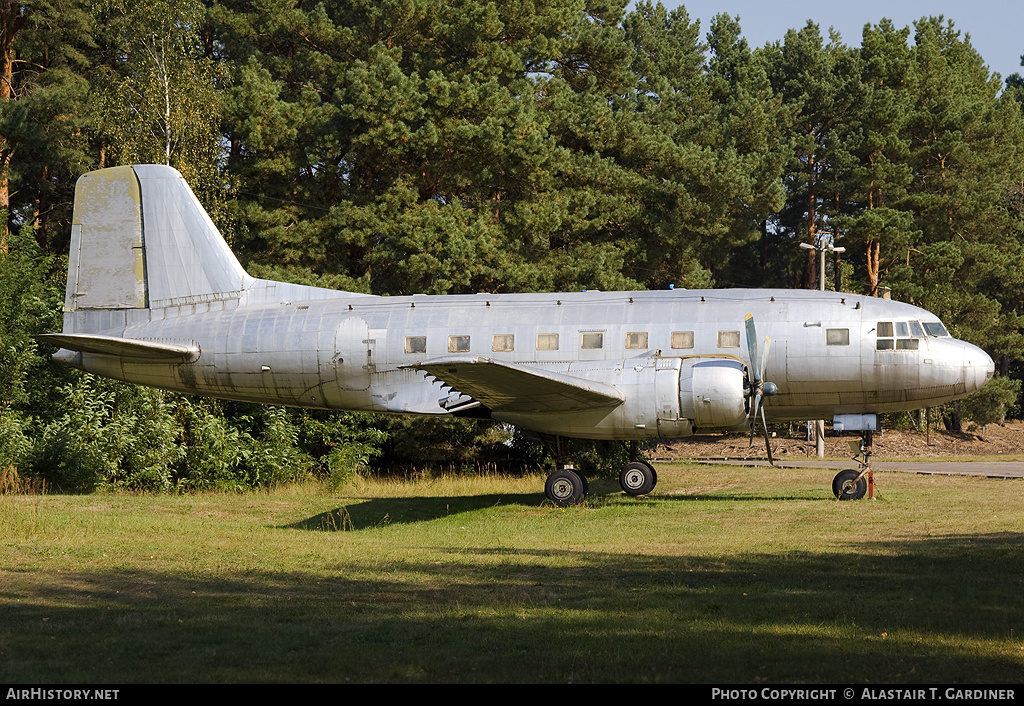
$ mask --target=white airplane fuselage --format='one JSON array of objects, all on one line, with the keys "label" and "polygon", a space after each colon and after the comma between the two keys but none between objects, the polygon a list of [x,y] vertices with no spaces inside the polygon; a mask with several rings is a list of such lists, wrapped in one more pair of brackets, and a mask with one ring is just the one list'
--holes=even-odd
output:
[{"label": "white airplane fuselage", "polygon": [[746,429],[751,420],[752,368],[744,319],[751,314],[762,351],[771,339],[763,374],[779,391],[764,401],[768,421],[815,419],[919,409],[958,399],[982,387],[993,374],[993,361],[982,349],[949,336],[936,316],[909,304],[843,293],[784,290],[687,290],[378,297],[254,279],[244,272],[180,175],[170,168],[146,165],[102,170],[82,177],[77,190],[63,332],[40,337],[60,347],[56,359],[95,374],[164,389],[227,399],[310,408],[411,414],[484,416],[550,435],[627,440],[691,435],[696,429]]},{"label": "white airplane fuselage", "polygon": [[[748,424],[742,367],[750,367],[742,321],[752,312],[760,335],[772,339],[764,376],[778,386],[778,394],[765,400],[769,421],[794,420],[917,409],[941,404],[979,389],[992,374],[992,360],[979,348],[947,336],[903,336],[917,344],[909,347],[878,349],[877,323],[934,323],[938,318],[921,309],[898,302],[846,294],[761,290],[658,291],[551,294],[331,298],[245,306],[236,301],[205,302],[164,309],[160,318],[104,333],[129,339],[193,341],[199,356],[184,362],[159,362],[85,353],[66,357],[68,363],[97,374],[170,390],[244,401],[313,408],[416,414],[450,414],[442,404],[452,392],[448,384],[418,367],[425,362],[457,356],[509,362],[612,385],[624,394],[621,406],[551,412],[493,409],[489,416],[539,432],[577,437],[630,439],[690,435],[695,429],[740,428]],[[697,401],[686,385],[693,364],[703,361],[735,361],[737,374]]]}]

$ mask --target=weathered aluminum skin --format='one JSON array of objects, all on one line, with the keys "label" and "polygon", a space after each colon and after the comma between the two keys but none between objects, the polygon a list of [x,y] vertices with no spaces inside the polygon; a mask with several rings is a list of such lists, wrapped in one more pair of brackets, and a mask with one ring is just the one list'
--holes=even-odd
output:
[{"label": "weathered aluminum skin", "polygon": [[78,181],[63,333],[48,339],[62,347],[57,359],[100,375],[165,389],[229,399],[303,407],[433,415],[481,414],[539,432],[590,438],[628,439],[689,435],[697,428],[742,428],[748,423],[749,401],[744,316],[752,312],[759,337],[772,339],[764,377],[778,386],[778,394],[764,399],[770,422],[917,409],[960,398],[980,388],[993,374],[993,362],[982,349],[947,336],[904,335],[901,349],[879,350],[877,323],[937,322],[937,317],[912,305],[857,295],[813,291],[731,290],[378,297],[259,280],[247,276],[178,172],[167,167],[147,165],[100,170]]}]

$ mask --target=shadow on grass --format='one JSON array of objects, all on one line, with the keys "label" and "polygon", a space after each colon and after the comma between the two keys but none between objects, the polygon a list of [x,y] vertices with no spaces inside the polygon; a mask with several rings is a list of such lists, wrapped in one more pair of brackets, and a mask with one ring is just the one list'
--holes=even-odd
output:
[{"label": "shadow on grass", "polygon": [[[358,501],[318,514],[283,527],[309,531],[345,531],[362,530],[392,525],[425,522],[502,505],[516,505],[524,507],[555,506],[541,493],[529,494],[492,494],[473,496],[434,497],[430,496],[377,498]],[[749,494],[726,494],[722,493],[657,495],[638,498],[630,497],[609,482],[595,481],[586,508],[616,503],[730,502],[760,501],[771,500],[785,502],[836,502],[833,496],[812,497],[791,495]]]},{"label": "shadow on grass", "polygon": [[381,498],[362,501],[330,510],[289,525],[284,528],[318,531],[344,531],[364,529],[389,525],[424,522],[501,505],[518,505],[536,507],[546,502],[543,494],[491,494],[476,496]]},{"label": "shadow on grass", "polygon": [[875,542],[845,553],[748,554],[722,557],[613,554],[578,549],[452,548],[425,550],[421,561],[364,559],[292,573],[249,569],[221,572],[218,576],[112,568],[2,575],[4,619],[0,624],[0,680],[8,682],[303,682],[307,681],[516,682],[616,681],[749,683],[753,681],[859,683],[1021,682],[1024,676],[1020,631],[1024,616],[1018,556],[1022,533]]}]

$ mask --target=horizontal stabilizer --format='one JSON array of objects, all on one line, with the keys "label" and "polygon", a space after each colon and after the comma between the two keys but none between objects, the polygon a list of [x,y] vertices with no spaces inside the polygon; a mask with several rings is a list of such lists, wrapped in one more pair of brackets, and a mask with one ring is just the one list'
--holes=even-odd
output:
[{"label": "horizontal stabilizer", "polygon": [[181,341],[175,342],[133,339],[110,336],[87,334],[39,334],[34,337],[39,341],[69,350],[86,353],[156,361],[182,360],[197,360],[200,351],[198,345],[193,341]]},{"label": "horizontal stabilizer", "polygon": [[612,407],[624,403],[625,397],[621,391],[608,384],[518,364],[471,356],[433,359],[408,367],[423,370],[444,383],[477,400],[492,410],[505,412],[536,413],[568,412],[599,407]]}]

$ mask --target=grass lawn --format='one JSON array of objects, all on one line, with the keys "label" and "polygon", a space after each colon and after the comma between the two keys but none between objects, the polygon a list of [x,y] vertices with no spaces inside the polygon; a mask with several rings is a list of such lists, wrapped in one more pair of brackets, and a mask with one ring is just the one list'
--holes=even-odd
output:
[{"label": "grass lawn", "polygon": [[585,506],[561,510],[543,499],[543,478],[472,477],[398,482],[359,480],[335,497],[312,485],[263,494],[170,496],[166,495],[0,496],[0,681],[9,683],[244,682],[803,682],[876,683],[1024,682],[1024,481],[876,472],[878,500],[839,503],[830,495],[831,470],[794,470],[780,474],[736,467],[661,464],[656,492],[644,500],[625,497],[612,479],[591,479],[591,497]]}]

